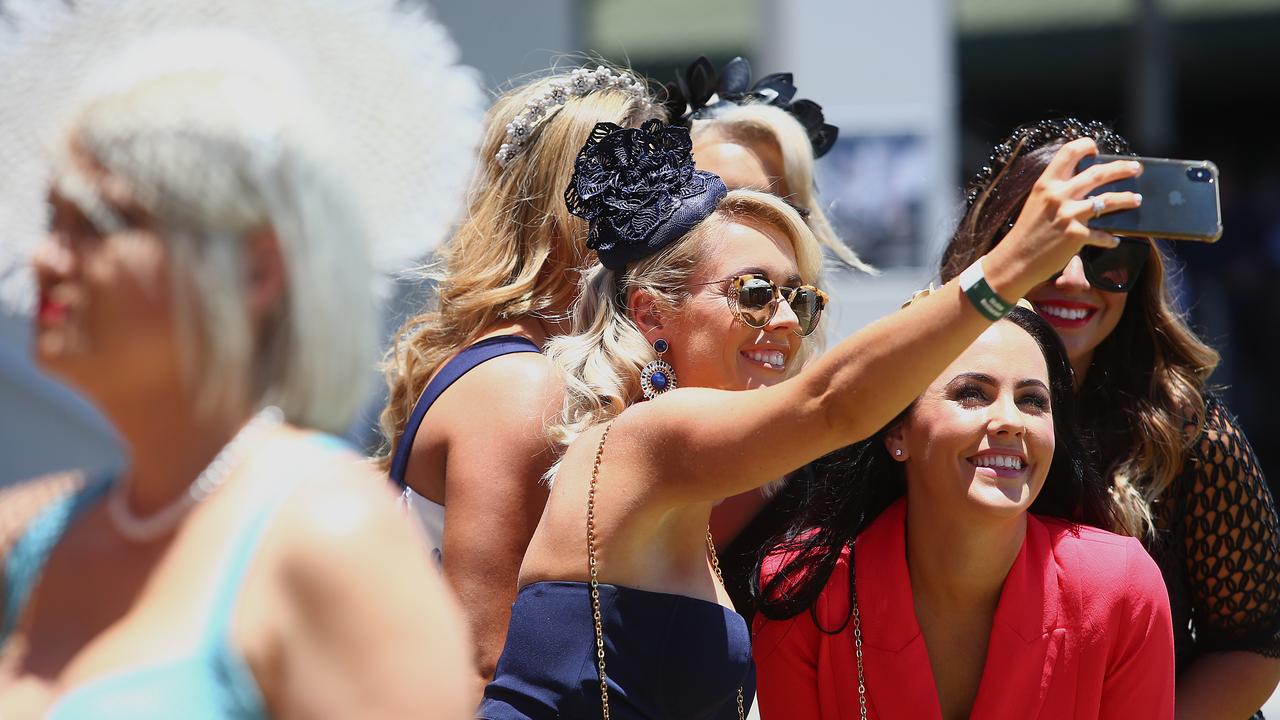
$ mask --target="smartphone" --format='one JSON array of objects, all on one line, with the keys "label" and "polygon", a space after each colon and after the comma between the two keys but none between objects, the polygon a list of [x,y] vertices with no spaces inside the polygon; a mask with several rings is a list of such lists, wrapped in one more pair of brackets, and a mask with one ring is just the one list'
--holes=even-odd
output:
[{"label": "smartphone", "polygon": [[1077,173],[1095,164],[1103,164],[1116,160],[1139,161],[1144,169],[1140,176],[1098,186],[1087,197],[1113,191],[1139,192],[1143,197],[1142,206],[1136,209],[1107,213],[1088,221],[1089,227],[1120,236],[1133,236],[1196,241],[1212,243],[1220,238],[1223,230],[1220,211],[1218,170],[1213,162],[1111,155],[1097,155],[1084,158],[1077,167]]}]

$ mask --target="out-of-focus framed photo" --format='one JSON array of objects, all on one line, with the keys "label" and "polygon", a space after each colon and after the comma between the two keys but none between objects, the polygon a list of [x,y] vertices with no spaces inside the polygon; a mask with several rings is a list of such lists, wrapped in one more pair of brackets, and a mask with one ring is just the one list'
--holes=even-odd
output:
[{"label": "out-of-focus framed photo", "polygon": [[929,183],[930,163],[926,136],[909,132],[879,134],[843,133],[829,152],[816,163],[816,177],[821,198],[827,205],[838,235],[865,260],[880,268],[917,267],[927,263],[928,211],[933,189]]}]

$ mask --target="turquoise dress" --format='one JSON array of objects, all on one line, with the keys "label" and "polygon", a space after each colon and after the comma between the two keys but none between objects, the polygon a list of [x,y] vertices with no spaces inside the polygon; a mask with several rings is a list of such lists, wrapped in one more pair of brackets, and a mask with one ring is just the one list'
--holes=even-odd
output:
[{"label": "turquoise dress", "polygon": [[[263,720],[269,717],[262,694],[244,658],[232,646],[230,625],[245,576],[264,533],[296,482],[281,482],[269,501],[254,510],[233,540],[229,551],[214,568],[217,578],[207,622],[193,649],[181,656],[122,669],[90,681],[66,693],[47,713],[48,720],[155,720],[181,717],[185,720]],[[40,514],[12,548],[5,566],[4,622],[0,629],[0,650],[9,639],[48,558],[71,524],[104,495],[112,482],[99,480],[60,500]],[[316,436],[317,441],[332,450],[346,447],[334,437]]]}]

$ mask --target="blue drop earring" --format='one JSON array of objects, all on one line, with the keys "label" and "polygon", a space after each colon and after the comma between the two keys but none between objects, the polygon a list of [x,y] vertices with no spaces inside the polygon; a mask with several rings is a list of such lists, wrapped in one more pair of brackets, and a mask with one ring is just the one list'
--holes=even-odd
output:
[{"label": "blue drop earring", "polygon": [[670,364],[660,358],[670,347],[666,340],[659,338],[653,342],[653,348],[659,357],[646,364],[641,370],[640,382],[643,395],[646,400],[650,400],[664,393],[677,387],[677,380],[673,369]]}]

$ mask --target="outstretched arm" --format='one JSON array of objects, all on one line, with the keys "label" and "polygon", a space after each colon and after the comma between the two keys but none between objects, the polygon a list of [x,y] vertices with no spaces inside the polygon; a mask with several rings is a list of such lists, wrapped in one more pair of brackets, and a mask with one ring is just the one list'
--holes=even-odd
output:
[{"label": "outstretched arm", "polygon": [[[767,388],[742,393],[693,388],[678,390],[629,410],[616,422],[618,435],[627,434],[654,458],[651,475],[680,502],[723,498],[757,487],[839,447],[869,437],[909,405],[927,385],[991,323],[966,298],[955,280],[938,291],[864,328],[809,365],[799,376]],[[1122,161],[1095,166],[1078,175],[1072,175],[1079,160],[1097,150],[1092,140],[1080,139],[1063,146],[1037,182],[1013,230],[982,260],[989,285],[1010,302],[1059,270],[1085,245],[1115,246],[1115,238],[1084,225],[1095,211],[1085,194],[1101,184],[1137,174],[1137,163]],[[1108,211],[1136,207],[1141,199],[1131,193],[1108,193],[1103,196]]]}]

